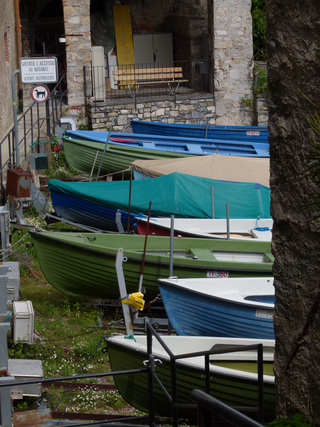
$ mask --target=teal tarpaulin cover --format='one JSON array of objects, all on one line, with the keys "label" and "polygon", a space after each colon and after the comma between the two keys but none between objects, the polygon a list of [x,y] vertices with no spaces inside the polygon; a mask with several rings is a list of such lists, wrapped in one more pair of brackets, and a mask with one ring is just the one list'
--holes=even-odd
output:
[{"label": "teal tarpaulin cover", "polygon": [[[226,204],[229,203],[229,218],[271,218],[270,211],[270,188],[259,184],[240,182],[228,182],[199,177],[176,172],[152,179],[132,181],[130,212],[148,214],[149,204],[151,200],[151,216],[169,216],[193,218],[212,218],[212,193],[213,191],[214,218],[226,218]],[[54,179],[49,181],[48,188],[57,192],[63,193],[101,206],[128,211],[130,185],[130,181],[121,181],[67,182]]]}]

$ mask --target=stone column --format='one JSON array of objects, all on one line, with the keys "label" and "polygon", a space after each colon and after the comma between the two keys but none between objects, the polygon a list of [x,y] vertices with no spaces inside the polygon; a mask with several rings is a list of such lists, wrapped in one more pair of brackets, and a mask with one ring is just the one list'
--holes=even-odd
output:
[{"label": "stone column", "polygon": [[76,109],[81,107],[85,104],[84,93],[84,65],[86,68],[87,95],[91,93],[91,43],[90,20],[90,0],[83,0],[80,2],[77,0],[64,0],[63,3],[66,40],[67,83],[68,85],[68,104],[71,109]]},{"label": "stone column", "polygon": [[240,100],[246,97],[252,100],[253,68],[253,48],[252,33],[251,0],[213,0],[213,46],[212,50],[214,69],[214,77],[216,113],[216,124],[225,125],[253,125],[253,108],[249,107]]}]

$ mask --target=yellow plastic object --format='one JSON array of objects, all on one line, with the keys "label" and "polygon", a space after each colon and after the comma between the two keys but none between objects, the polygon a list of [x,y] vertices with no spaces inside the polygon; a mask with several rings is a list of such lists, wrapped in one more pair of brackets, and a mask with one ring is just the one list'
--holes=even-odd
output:
[{"label": "yellow plastic object", "polygon": [[121,300],[121,303],[128,304],[142,311],[144,307],[145,302],[143,299],[143,294],[139,292],[137,292],[128,295],[128,299]]},{"label": "yellow plastic object", "polygon": [[113,13],[117,53],[118,66],[125,65],[133,65],[135,61],[134,57],[133,40],[131,22],[130,9],[130,5],[113,5]]}]

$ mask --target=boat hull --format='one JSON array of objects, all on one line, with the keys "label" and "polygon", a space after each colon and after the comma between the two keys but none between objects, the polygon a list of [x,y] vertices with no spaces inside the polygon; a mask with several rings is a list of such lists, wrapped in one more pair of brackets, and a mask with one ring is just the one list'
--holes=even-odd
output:
[{"label": "boat hull", "polygon": [[[217,279],[196,279],[192,285],[188,287],[188,279],[179,283],[178,279],[168,279],[158,280],[162,298],[167,315],[177,335],[198,336],[213,336],[228,337],[274,339],[273,315],[275,298],[272,278],[259,278]],[[239,286],[246,287],[246,282],[252,289],[255,301],[236,299],[232,300],[231,295],[233,285],[239,292]],[[226,287],[230,283],[232,287],[228,293]],[[266,299],[271,303],[263,303]],[[238,292],[234,291],[236,298]]]},{"label": "boat hull", "polygon": [[[230,406],[258,407],[257,381],[239,377],[212,372],[210,384],[210,394],[221,401]],[[114,376],[114,381],[119,392],[129,404],[142,411],[149,413],[148,373],[140,373]],[[146,348],[139,346],[129,346],[122,342],[111,339],[107,340],[109,359],[112,371],[118,371],[145,368],[144,362],[147,358]],[[205,391],[205,372],[203,367],[193,367],[189,365],[184,365],[178,362],[177,367],[177,404],[191,404],[190,394],[192,390],[197,389]],[[171,382],[172,375],[168,358],[161,357],[158,353],[154,352],[156,359],[161,359],[162,363],[156,363],[156,375],[171,396],[172,389]],[[272,421],[275,417],[275,388],[273,382],[265,382],[264,391],[265,421]],[[172,416],[172,407],[159,386],[155,381],[154,392],[155,413],[161,416]],[[178,410],[179,418],[196,418],[196,409],[184,408]],[[247,412],[247,416],[255,417],[252,412]],[[188,352],[193,350],[191,346]],[[201,349],[194,349],[195,352]]]},{"label": "boat hull", "polygon": [[[179,218],[173,220],[174,232],[174,236],[187,237],[192,237],[218,239],[227,239],[227,221],[222,219],[183,219]],[[260,220],[254,219],[238,219],[229,219],[229,238],[232,240],[253,240],[257,239],[265,241],[271,241],[272,237],[272,232],[273,220],[268,218]],[[152,218],[148,219],[143,217],[136,217],[136,229],[139,235],[145,235],[148,228],[148,235],[165,236],[170,236],[171,230],[171,218]]]},{"label": "boat hull", "polygon": [[[117,209],[107,207],[87,201],[81,198],[60,192],[52,190],[50,192],[53,206],[57,215],[63,219],[80,225],[84,225],[102,230],[115,231],[115,232],[119,231],[116,222],[116,217]],[[127,231],[128,221],[128,212],[121,211],[121,222],[125,230]],[[129,230],[133,230],[135,228],[136,218],[135,214],[130,214]]]},{"label": "boat hull", "polygon": [[133,161],[140,159],[160,159],[185,157],[194,155],[186,153],[170,151],[150,150],[143,148],[129,147],[118,145],[108,144],[104,154],[104,144],[98,142],[81,140],[77,140],[64,137],[63,142],[64,152],[68,163],[72,168],[82,173],[97,175],[100,168],[100,175],[118,174],[119,179],[130,179],[132,173],[130,166]]},{"label": "boat hull", "polygon": [[[111,133],[108,140],[107,149],[117,146],[127,147],[129,149],[137,149],[151,153],[157,150],[162,152],[188,154],[193,156],[218,154],[230,156],[251,157],[270,157],[268,140],[257,143],[255,140],[239,140],[231,138],[217,139],[190,138],[177,136],[136,134],[118,133]],[[94,131],[67,131],[64,139],[82,140],[83,142],[92,141],[103,143],[102,148],[106,143],[107,136],[106,132]]]},{"label": "boat hull", "polygon": [[229,218],[254,218],[260,215],[264,217],[270,217],[270,188],[250,183],[239,183],[225,182],[178,173],[174,173],[150,180],[130,181],[126,180],[122,181],[65,182],[58,180],[49,180],[48,189],[50,190],[54,209],[61,218],[75,223],[82,224],[102,230],[117,231],[115,220],[117,211],[121,210],[121,219],[124,229],[127,230],[129,209],[131,229],[134,224],[134,216],[148,215],[151,204],[150,216],[158,217],[169,217],[173,215],[177,218],[211,218],[213,207],[210,196],[212,190],[215,196],[214,213],[216,218],[226,218],[226,204],[230,202]]},{"label": "boat hull", "polygon": [[[41,269],[49,283],[58,290],[68,295],[89,298],[119,299],[119,289],[115,265],[117,253],[123,248],[124,254],[128,259],[122,264],[128,294],[137,291],[141,274],[145,237],[135,235],[96,233],[80,233],[34,232],[30,233]],[[266,242],[256,242],[247,246],[246,242],[216,241],[214,245],[207,245],[213,241],[205,239],[184,239],[174,238],[173,274],[179,277],[218,277],[271,276],[273,261],[270,243]],[[145,300],[151,300],[159,294],[157,279],[168,277],[170,262],[170,239],[166,237],[156,237],[148,236],[143,273],[143,286],[145,290]]]},{"label": "boat hull", "polygon": [[208,138],[212,139],[217,138],[221,139],[253,141],[267,143],[269,133],[267,127],[253,126],[230,126],[195,124],[166,123],[145,121],[131,120],[131,126],[134,134],[164,135],[185,137],[192,138]]}]

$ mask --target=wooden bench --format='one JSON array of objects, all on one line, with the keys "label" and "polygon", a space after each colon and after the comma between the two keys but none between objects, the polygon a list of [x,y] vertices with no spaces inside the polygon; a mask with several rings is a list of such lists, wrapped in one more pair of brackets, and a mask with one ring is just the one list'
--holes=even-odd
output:
[{"label": "wooden bench", "polygon": [[130,97],[135,97],[140,86],[155,85],[168,85],[170,95],[175,95],[181,83],[188,82],[183,76],[182,67],[171,67],[167,68],[144,68],[140,69],[134,68],[128,68],[113,71],[113,76],[114,82],[119,86],[117,87],[127,89]]}]

